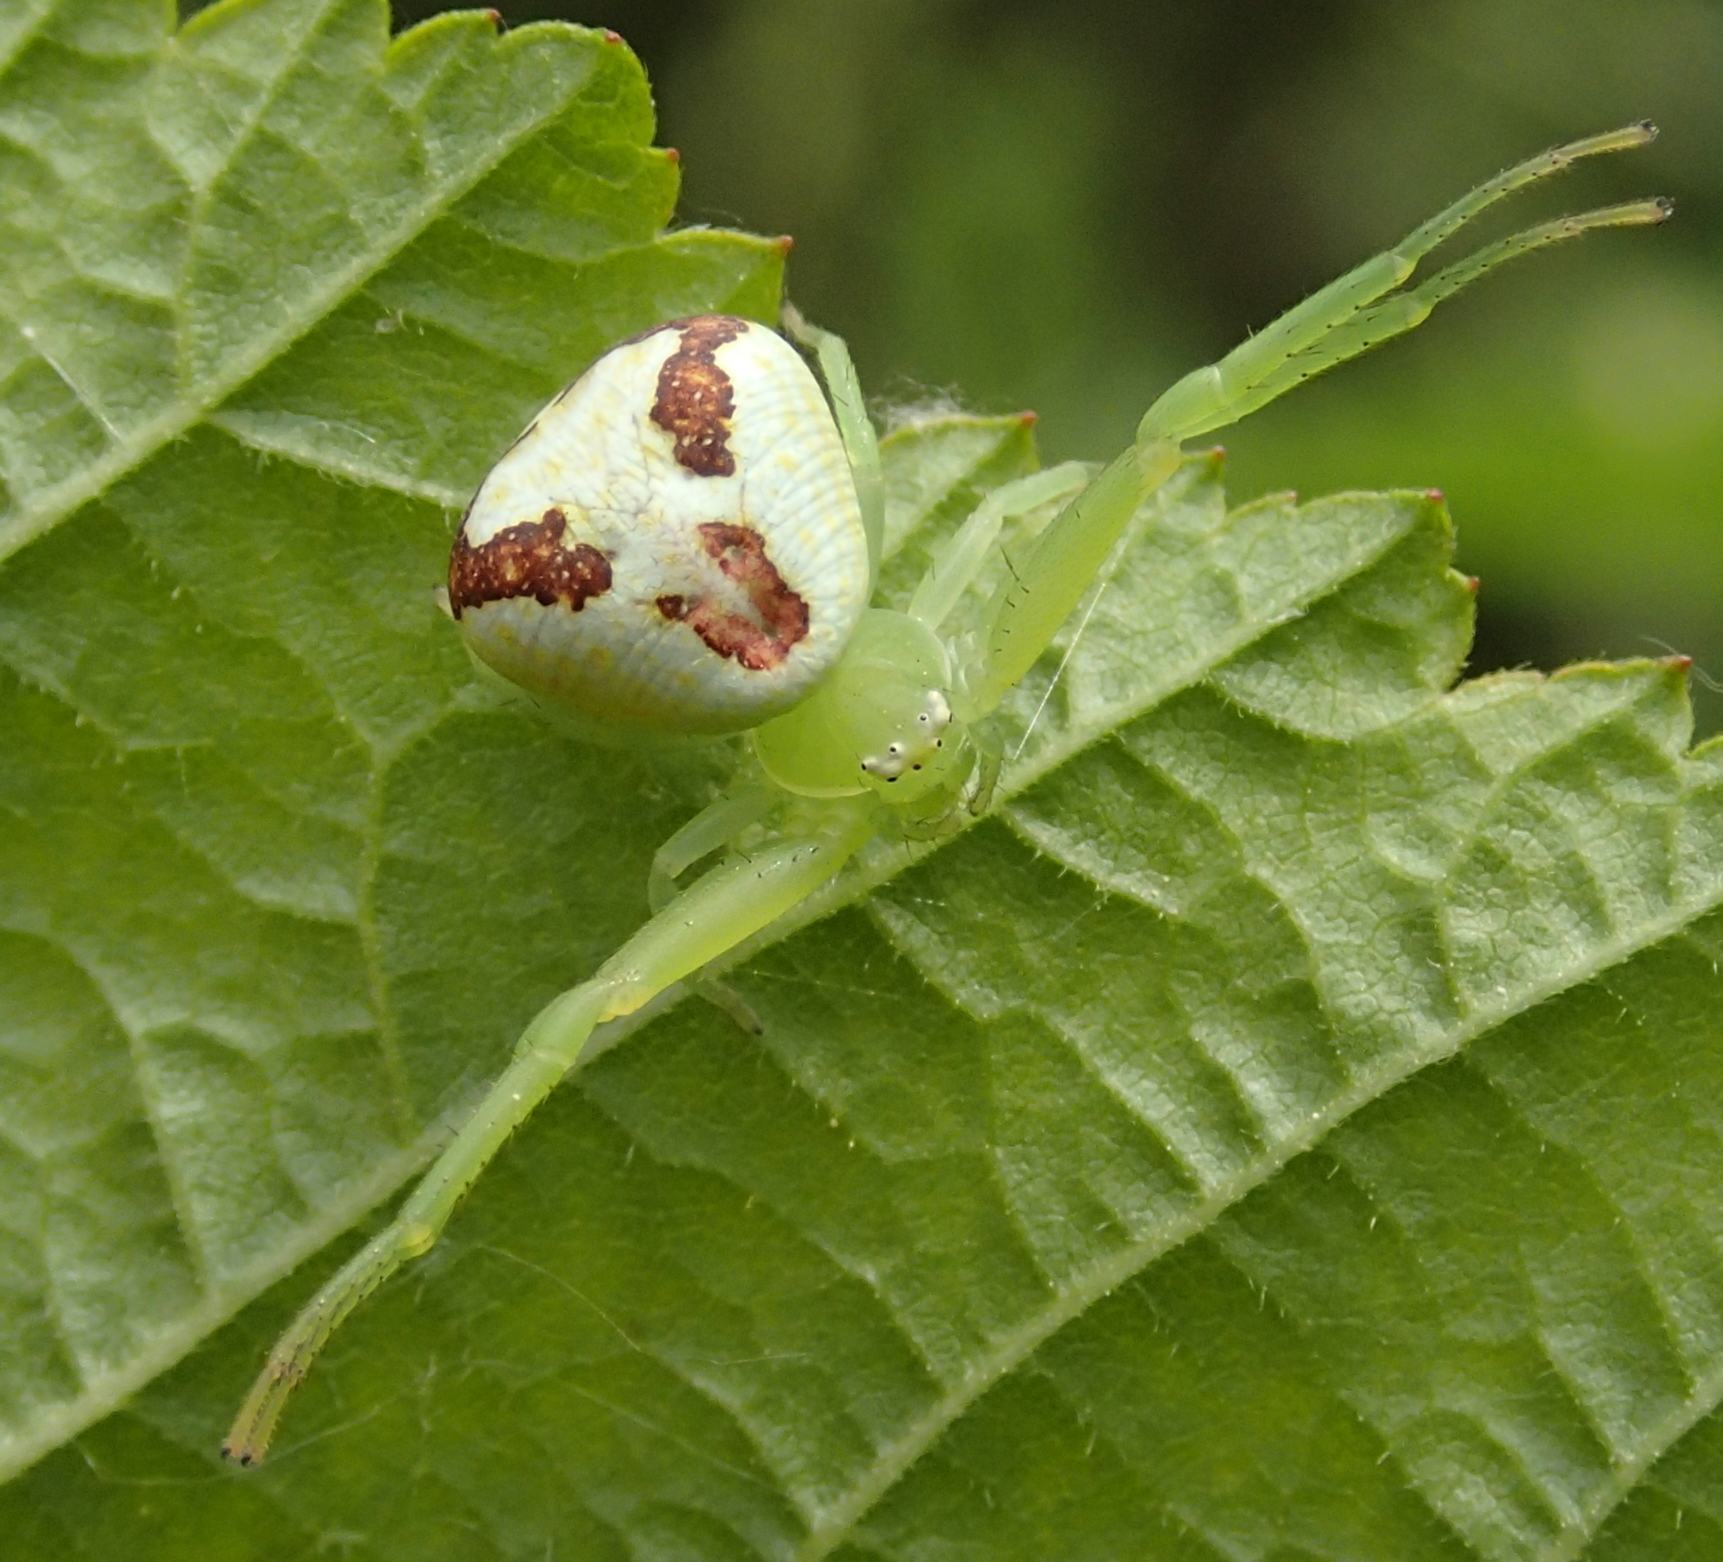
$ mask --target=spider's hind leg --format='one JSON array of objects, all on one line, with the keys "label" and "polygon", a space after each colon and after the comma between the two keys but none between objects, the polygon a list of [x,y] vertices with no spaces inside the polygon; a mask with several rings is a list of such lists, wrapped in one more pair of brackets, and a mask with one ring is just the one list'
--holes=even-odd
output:
[{"label": "spider's hind leg", "polygon": [[815,355],[851,467],[868,544],[870,578],[877,579],[883,547],[885,499],[877,436],[867,411],[854,364],[843,338],[809,323],[787,300],[780,311],[784,329],[797,344]]}]

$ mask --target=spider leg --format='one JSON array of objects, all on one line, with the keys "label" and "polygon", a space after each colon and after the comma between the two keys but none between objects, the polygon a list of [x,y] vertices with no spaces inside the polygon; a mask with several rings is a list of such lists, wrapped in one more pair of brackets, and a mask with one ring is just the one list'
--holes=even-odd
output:
[{"label": "spider leg", "polygon": [[1004,755],[995,733],[983,727],[972,736],[977,750],[977,763],[975,773],[963,800],[964,809],[973,817],[980,817],[989,810],[1004,766]]},{"label": "spider leg", "polygon": [[810,324],[787,300],[781,308],[781,323],[794,342],[815,354],[831,402],[835,420],[850,462],[868,545],[871,580],[877,579],[883,549],[885,500],[877,436],[867,412],[854,364],[843,338]]},{"label": "spider leg", "polygon": [[651,862],[648,885],[649,906],[654,915],[662,910],[678,893],[677,879],[702,859],[730,844],[747,828],[762,819],[783,793],[765,786],[753,785],[724,793],[674,832],[657,850]]},{"label": "spider leg", "polygon": [[633,1011],[778,919],[831,879],[872,834],[871,813],[861,809],[837,809],[828,832],[775,839],[748,856],[731,858],[696,880],[620,947],[588,981],[557,996],[526,1026],[511,1061],[384,1230],[371,1239],[309,1302],[278,1341],[240,1410],[223,1451],[244,1465],[261,1461],[284,1405],[336,1328],[373,1290],[405,1263],[430,1250],[460,1199],[513,1132],[580,1060],[595,1026]]},{"label": "spider leg", "polygon": [[1597,228],[1642,225],[1664,221],[1673,209],[1667,201],[1645,200],[1604,208],[1533,226],[1482,248],[1411,288],[1402,289],[1424,257],[1493,204],[1579,160],[1643,145],[1656,133],[1647,121],[1540,153],[1476,187],[1382,254],[1372,257],[1290,310],[1216,363],[1187,374],[1153,403],[1139,425],[1135,444],[1071,500],[1017,561],[1014,577],[998,589],[984,611],[975,648],[962,665],[954,712],[970,722],[987,714],[1029,669],[1075,607],[1136,509],[1178,468],[1180,442],[1231,424],[1309,378],[1419,324],[1439,302],[1508,260]]},{"label": "spider leg", "polygon": [[1599,227],[1644,225],[1663,221],[1673,208],[1665,201],[1640,201],[1584,213],[1534,227],[1484,248],[1417,289],[1396,293],[1430,252],[1495,203],[1583,158],[1629,149],[1649,142],[1657,132],[1647,121],[1548,150],[1484,182],[1416,229],[1391,250],[1373,256],[1288,311],[1217,362],[1186,375],[1154,402],[1139,427],[1138,442],[1189,439],[1235,422],[1292,387],[1422,322],[1437,302],[1511,257]]},{"label": "spider leg", "polygon": [[1392,294],[1354,313],[1351,318],[1335,326],[1316,347],[1292,355],[1241,398],[1227,420],[1242,418],[1302,382],[1419,325],[1441,301],[1509,259],[1598,228],[1643,225],[1664,221],[1673,209],[1668,202],[1637,201],[1560,218],[1512,234],[1447,267],[1419,285]]},{"label": "spider leg", "polygon": [[983,609],[970,650],[959,665],[951,704],[958,719],[974,723],[992,711],[1006,692],[1026,674],[1087,591],[1116,541],[1145,499],[1178,468],[1184,458],[1176,443],[1161,440],[1132,446],[1075,495],[1014,561],[1014,568]]},{"label": "spider leg", "polygon": [[[677,878],[702,859],[732,843],[742,832],[765,816],[782,794],[773,788],[756,785],[725,793],[679,828],[655,853],[648,878],[649,909],[656,915],[674,899],[678,891]],[[761,1021],[741,995],[717,978],[701,978],[691,985],[695,994],[714,1005],[747,1034],[763,1034]]]},{"label": "spider leg", "polygon": [[1055,500],[1068,499],[1086,484],[1094,469],[1083,463],[1073,461],[1027,475],[1000,486],[987,495],[957,531],[942,545],[912,597],[907,613],[937,630],[970,586],[997,544],[1005,522]]}]

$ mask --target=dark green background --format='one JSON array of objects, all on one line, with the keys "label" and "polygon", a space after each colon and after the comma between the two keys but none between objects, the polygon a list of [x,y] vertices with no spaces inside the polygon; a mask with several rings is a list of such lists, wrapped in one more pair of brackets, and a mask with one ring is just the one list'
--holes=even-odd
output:
[{"label": "dark green background", "polygon": [[[1723,725],[1723,701],[1702,686],[1723,673],[1723,9],[1711,0],[1455,0],[1410,4],[1048,4],[915,0],[500,0],[509,23],[555,14],[617,28],[646,62],[659,98],[662,140],[685,152],[682,218],[794,234],[791,286],[806,310],[850,337],[869,391],[885,405],[947,394],[980,409],[1038,408],[1048,454],[1101,456],[1123,441],[1150,394],[1507,162],[1561,139],[1651,114],[1665,133],[1649,151],[1585,168],[1532,198],[1525,215],[1656,192],[1676,198],[1678,221],[1657,233],[1607,234],[1494,279],[1407,341],[1302,392],[1229,434],[1235,496],[1277,487],[1442,486],[1461,529],[1461,566],[1484,579],[1476,668],[1684,650],[1697,658],[1701,727]],[[438,7],[397,3],[402,24]]]}]

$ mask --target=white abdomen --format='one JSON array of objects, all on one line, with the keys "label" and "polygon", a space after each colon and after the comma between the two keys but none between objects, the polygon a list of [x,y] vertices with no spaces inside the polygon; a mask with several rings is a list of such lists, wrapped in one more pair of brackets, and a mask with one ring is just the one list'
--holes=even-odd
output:
[{"label": "white abdomen", "polygon": [[609,350],[544,410],[483,480],[454,542],[449,585],[451,606],[475,655],[534,694],[600,721],[667,731],[720,732],[752,727],[798,703],[839,658],[869,595],[867,547],[849,464],[826,402],[810,371],[787,343],[768,328],[729,316],[701,316],[668,324]]}]

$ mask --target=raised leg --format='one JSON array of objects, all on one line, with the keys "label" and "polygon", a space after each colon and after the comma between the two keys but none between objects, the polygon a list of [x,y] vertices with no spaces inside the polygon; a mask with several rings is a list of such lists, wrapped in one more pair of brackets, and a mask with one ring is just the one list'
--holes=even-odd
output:
[{"label": "raised leg", "polygon": [[885,500],[877,437],[867,413],[855,367],[843,338],[810,324],[792,304],[784,302],[780,317],[787,332],[798,344],[815,354],[852,468],[869,549],[870,579],[877,579],[883,549]]},{"label": "raised leg", "polygon": [[1020,554],[1008,579],[1002,583],[984,608],[952,701],[955,713],[965,721],[977,721],[992,711],[1006,692],[1026,674],[1091,585],[1112,547],[1144,500],[1179,467],[1184,457],[1176,444],[1164,441],[1149,445],[1135,445],[1101,471]]},{"label": "raised leg", "polygon": [[1598,227],[1643,225],[1663,221],[1673,208],[1666,201],[1640,201],[1560,219],[1514,235],[1449,268],[1421,288],[1388,298],[1409,279],[1425,256],[1498,201],[1584,158],[1644,145],[1657,133],[1647,121],[1548,150],[1485,182],[1416,229],[1391,250],[1370,259],[1316,292],[1218,362],[1184,376],[1152,405],[1139,427],[1139,441],[1186,440],[1235,422],[1293,386],[1417,325],[1438,301],[1512,257]]},{"label": "raised leg", "polygon": [[1183,377],[1153,403],[1139,426],[1136,444],[1069,502],[1015,563],[1014,577],[997,590],[983,613],[980,637],[967,659],[954,709],[968,721],[984,715],[1027,672],[1079,600],[1133,513],[1179,465],[1179,442],[1235,422],[1301,382],[1419,324],[1439,302],[1507,260],[1597,228],[1644,225],[1664,221],[1672,209],[1667,201],[1646,199],[1539,224],[1482,248],[1415,287],[1399,291],[1424,257],[1494,203],[1578,160],[1646,144],[1656,133],[1647,121],[1547,151],[1487,181],[1412,232],[1396,248],[1370,259],[1314,294],[1219,361]]},{"label": "raised leg", "polygon": [[1509,259],[1598,228],[1648,225],[1666,220],[1674,208],[1666,199],[1629,203],[1557,219],[1515,233],[1442,270],[1418,286],[1388,296],[1354,314],[1351,319],[1333,329],[1316,348],[1293,355],[1238,401],[1227,421],[1240,419],[1325,369],[1337,365],[1421,324],[1439,302]]},{"label": "raised leg", "polygon": [[870,815],[860,808],[836,813],[829,833],[773,841],[746,858],[733,858],[700,878],[626,942],[588,981],[554,999],[528,1026],[516,1046],[512,1061],[407,1199],[390,1225],[368,1242],[312,1299],[281,1337],[242,1406],[222,1451],[246,1466],[262,1460],[285,1402],[337,1327],[386,1277],[433,1245],[460,1199],[507,1139],[578,1061],[595,1026],[629,1013],[774,921],[835,875],[871,833]]},{"label": "raised leg", "polygon": [[907,612],[937,630],[973,581],[995,547],[1006,521],[1054,501],[1069,499],[1086,485],[1094,470],[1082,462],[1069,462],[1013,480],[992,491],[939,551],[914,593]]}]

